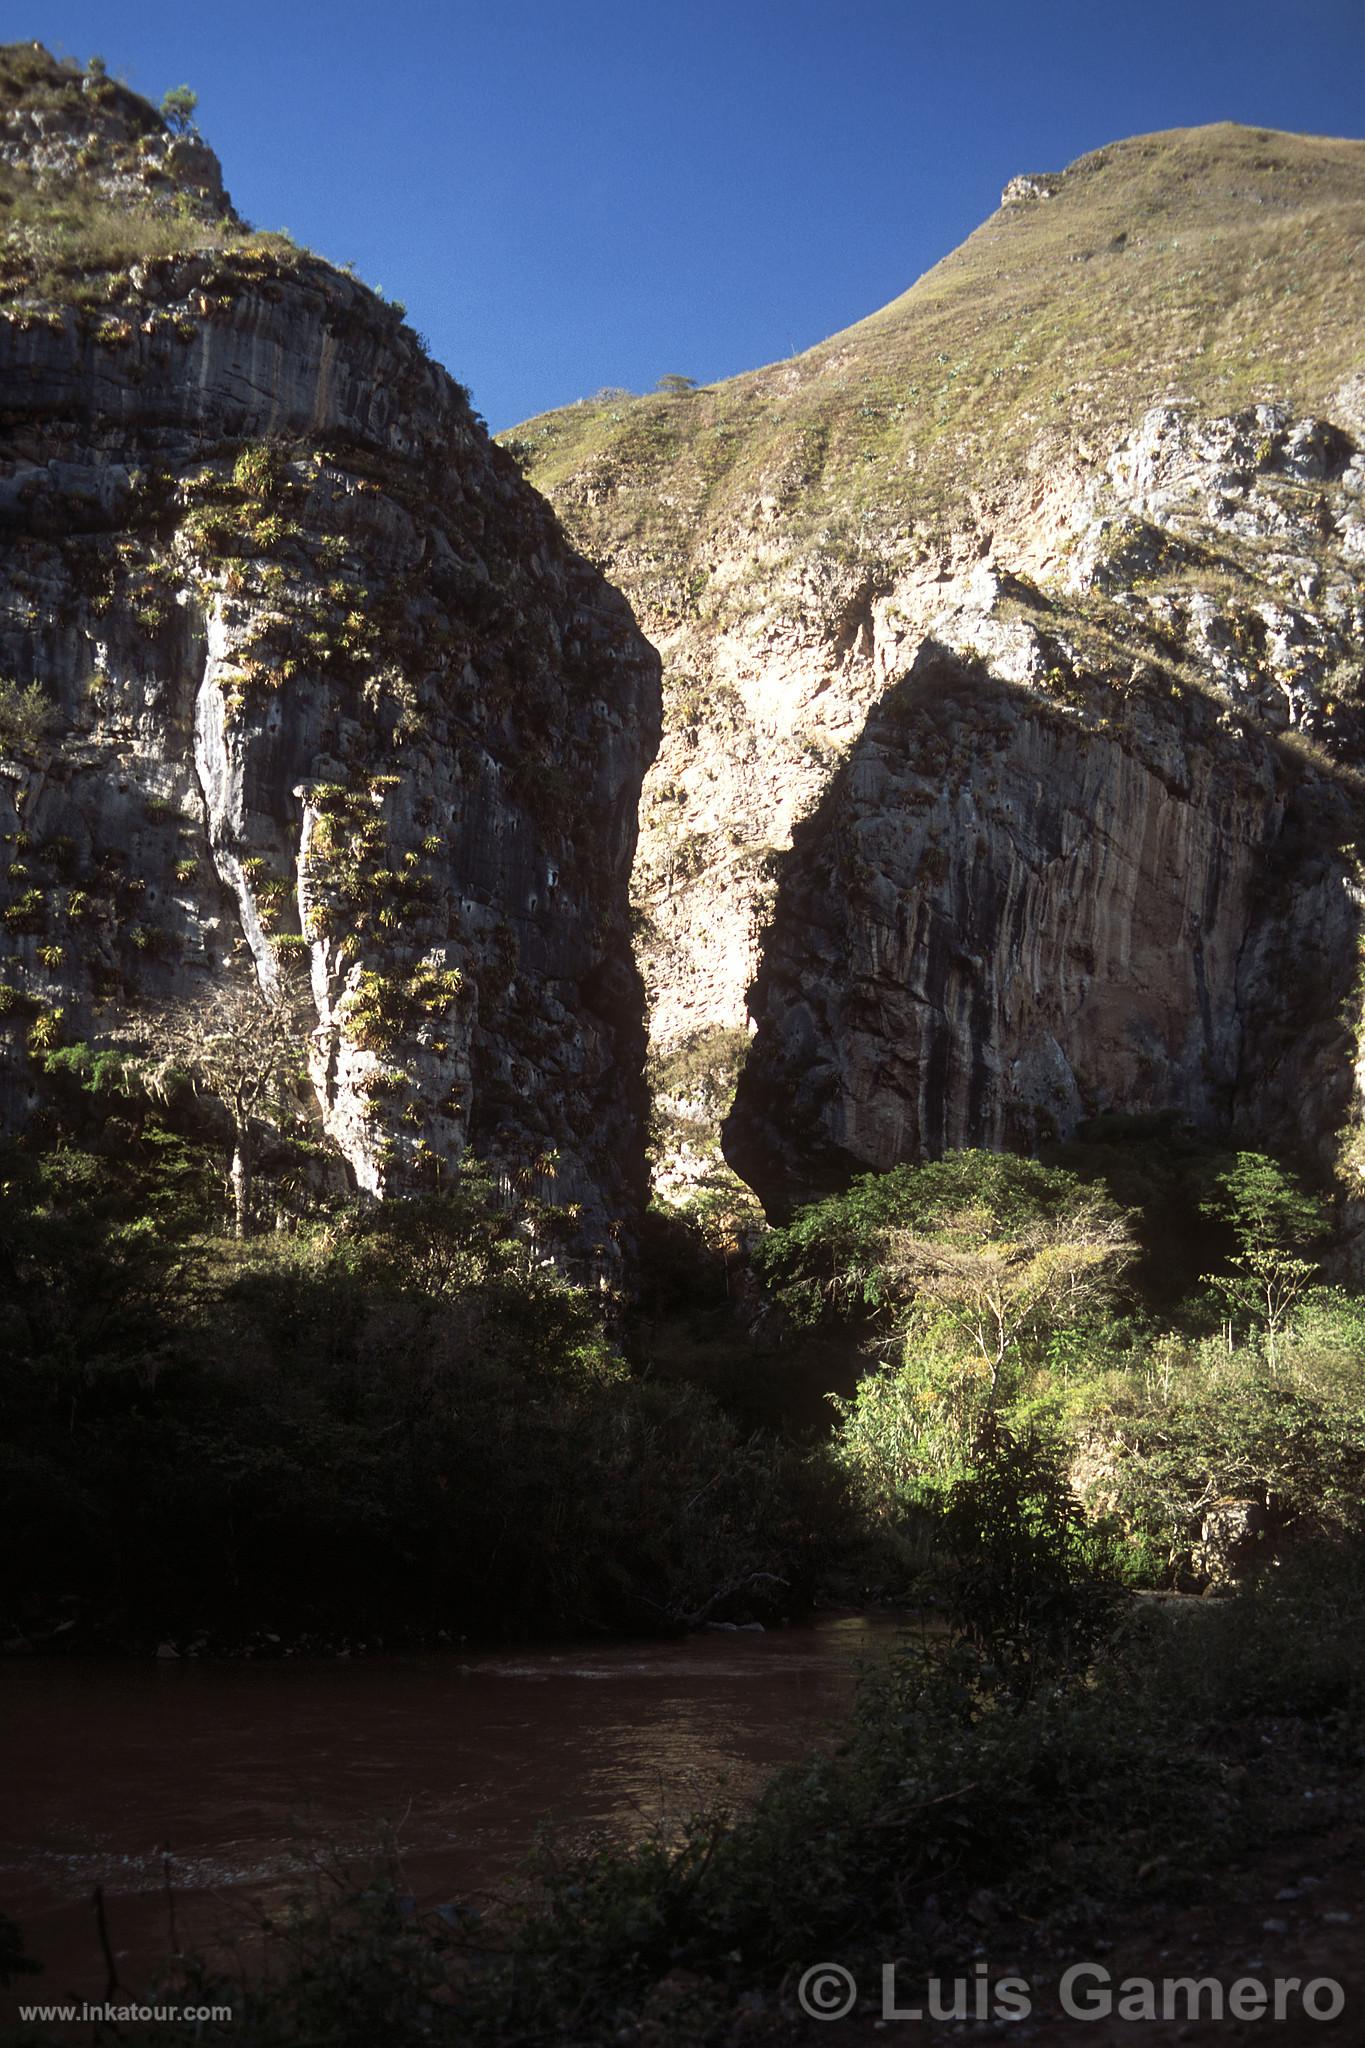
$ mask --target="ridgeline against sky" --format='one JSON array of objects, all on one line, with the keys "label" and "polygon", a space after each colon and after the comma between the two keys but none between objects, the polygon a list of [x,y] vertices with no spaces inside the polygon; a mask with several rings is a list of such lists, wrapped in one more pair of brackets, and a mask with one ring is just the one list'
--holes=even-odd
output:
[{"label": "ridgeline against sky", "polygon": [[114,23],[97,0],[23,0],[5,30],[83,59],[96,50],[151,99],[185,80],[201,92],[203,125],[231,172],[232,194],[249,220],[293,235],[396,296],[496,430],[609,385],[647,391],[669,371],[710,382],[805,349],[894,298],[984,219],[1014,172],[1055,168],[1122,135],[1225,120],[1323,135],[1359,134],[1365,66],[1365,13],[1355,0],[1151,1],[1138,12],[1057,3],[1025,10],[994,0],[946,11],[917,0],[857,0],[836,10],[819,0],[692,0],[661,10],[617,0],[429,8],[398,0],[377,20],[358,0],[281,8],[250,0],[229,10],[194,10],[149,0]]}]

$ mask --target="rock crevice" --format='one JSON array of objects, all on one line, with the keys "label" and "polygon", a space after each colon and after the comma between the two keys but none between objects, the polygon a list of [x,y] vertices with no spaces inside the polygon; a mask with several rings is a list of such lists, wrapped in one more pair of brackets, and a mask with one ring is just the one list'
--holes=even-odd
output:
[{"label": "rock crevice", "polygon": [[[0,1113],[12,1131],[44,1110],[43,1048],[67,1040],[130,1041],[149,1006],[184,1000],[227,977],[288,989],[304,1008],[322,1124],[361,1188],[376,1195],[439,1186],[470,1147],[511,1186],[549,1158],[566,1241],[613,1264],[645,1191],[642,993],[631,955],[628,891],[641,778],[659,742],[659,665],[624,601],[582,557],[394,307],[305,252],[241,227],[197,151],[173,150],[153,112],[118,88],[92,136],[82,87],[48,59],[40,150],[23,101],[0,108],[0,165],[30,218],[49,205],[118,206],[126,243],[145,252],[87,275],[33,266],[0,300],[0,514],[8,542],[0,586],[0,1045]],[[188,211],[160,193],[179,166],[197,194]]]}]

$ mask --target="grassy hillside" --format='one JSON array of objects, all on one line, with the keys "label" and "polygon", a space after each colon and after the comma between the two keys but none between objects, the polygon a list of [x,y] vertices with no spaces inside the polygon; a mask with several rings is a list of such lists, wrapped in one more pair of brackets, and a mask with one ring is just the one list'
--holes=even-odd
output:
[{"label": "grassy hillside", "polygon": [[823,552],[859,556],[970,515],[989,524],[1001,495],[1023,471],[1042,477],[1065,451],[1102,457],[1145,407],[1170,395],[1215,413],[1273,396],[1304,410],[1319,405],[1364,360],[1365,144],[1223,125],[1137,137],[1083,157],[1059,178],[1054,195],[1007,204],[887,308],[800,356],[690,395],[592,399],[517,428],[532,479],[556,501],[575,533],[601,560],[641,547],[660,564],[705,550],[706,538],[742,520],[819,540]]},{"label": "grassy hillside", "polygon": [[89,320],[140,296],[133,271],[197,254],[245,266],[283,268],[316,260],[281,234],[256,234],[237,216],[223,187],[217,161],[186,116],[168,122],[146,99],[107,74],[97,58],[83,70],[71,60],[58,60],[37,43],[0,44],[0,313],[14,320],[60,323],[70,309]]}]

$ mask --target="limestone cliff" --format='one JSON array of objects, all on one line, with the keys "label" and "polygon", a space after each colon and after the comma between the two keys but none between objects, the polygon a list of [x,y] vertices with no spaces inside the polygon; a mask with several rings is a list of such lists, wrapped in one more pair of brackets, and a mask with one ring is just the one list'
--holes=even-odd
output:
[{"label": "limestone cliff", "polygon": [[581,1247],[605,1247],[643,1188],[643,1024],[626,901],[640,781],[658,742],[658,664],[623,600],[565,541],[555,519],[391,305],[282,237],[252,235],[230,210],[212,154],[194,139],[176,139],[137,96],[17,45],[0,62],[0,833],[0,1019],[4,1123],[20,1127],[42,1103],[37,1051],[65,1039],[117,1039],[145,1008],[234,976],[296,987],[312,1018],[309,1058],[322,1124],[364,1191],[431,1186],[470,1146],[510,1177],[539,1171]]},{"label": "limestone cliff", "polygon": [[517,429],[518,451],[581,545],[627,593],[665,660],[665,739],[645,789],[636,879],[658,1083],[667,1100],[665,1186],[696,1181],[742,1058],[748,989],[758,1032],[727,1143],[739,1167],[776,1203],[852,1171],[956,1142],[1034,1143],[1101,1105],[1181,1106],[1206,1121],[1275,1135],[1309,1109],[1320,1154],[1335,1152],[1352,1120],[1352,1044],[1334,1019],[1355,1002],[1355,902],[1350,824],[1360,671],[1362,352],[1365,145],[1223,126],[1134,139],[1010,186],[1000,211],[897,302],[803,356],[693,394],[607,395]]},{"label": "limestone cliff", "polygon": [[1330,1168],[1355,1147],[1362,894],[1358,883],[1365,731],[1365,460],[1343,431],[1265,408],[1222,422],[1196,422],[1168,407],[1153,412],[1092,494],[1064,586],[1049,594],[986,569],[882,699],[787,856],[751,1002],[760,1027],[727,1130],[728,1155],[777,1208],[843,1182],[850,1171],[972,1144],[1033,1150],[1097,1113],[1170,1111]]}]

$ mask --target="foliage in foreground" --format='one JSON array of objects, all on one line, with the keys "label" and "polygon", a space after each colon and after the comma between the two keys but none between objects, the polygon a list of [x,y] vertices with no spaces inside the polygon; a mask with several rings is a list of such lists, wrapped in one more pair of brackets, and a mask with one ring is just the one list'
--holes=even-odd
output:
[{"label": "foliage in foreground", "polygon": [[[971,1152],[861,1180],[771,1234],[758,1253],[775,1297],[796,1327],[843,1325],[877,1341],[882,1357],[837,1408],[832,1454],[864,1511],[910,1567],[928,1545],[930,1575],[942,1571],[940,1514],[944,1492],[972,1473],[981,1429],[998,1421],[1045,1435],[1099,1525],[1107,1518],[1122,1532],[1124,1570],[1135,1583],[1201,1585],[1293,1541],[1356,1529],[1365,1513],[1365,1300],[1321,1282],[1328,1223],[1323,1203],[1271,1158],[1171,1142],[1166,1134],[1100,1147],[1104,1183],[1144,1203],[1126,1214],[1098,1187],[1080,1146],[1067,1167]],[[1190,1225],[1181,1293],[1163,1295],[1148,1283],[1154,1253],[1168,1276],[1173,1262],[1163,1241],[1172,1208]]]},{"label": "foliage in foreground", "polygon": [[333,1216],[295,1234],[235,1245],[196,1230],[204,1174],[190,1151],[168,1139],[155,1173],[73,1152],[10,1160],[0,1179],[0,1301],[10,1362],[0,1385],[0,1614],[7,1637],[231,1648],[270,1633],[315,1644],[608,1627],[644,1629],[799,1608],[808,1598],[816,1535],[829,1507],[803,1459],[770,1437],[743,1432],[700,1392],[633,1376],[606,1335],[598,1302],[542,1264],[475,1174],[454,1194]]},{"label": "foliage in foreground", "polygon": [[1311,1567],[1234,1599],[1177,1615],[1127,1604],[1095,1658],[1039,1650],[1039,1682],[1023,1696],[1008,1681],[991,1641],[908,1642],[865,1682],[855,1722],[839,1750],[781,1773],[748,1815],[697,1815],[669,1839],[542,1857],[537,1885],[519,1905],[482,1923],[449,1906],[423,1916],[394,1885],[360,1877],[320,1886],[273,1935],[267,1987],[193,1979],[193,1996],[233,1999],[232,2040],[261,2048],[319,2039],[334,2044],[601,2042],[640,2038],[676,2044],[726,2039],[739,2011],[794,2018],[790,1987],[812,1958],[858,1965],[895,1954],[912,1974],[965,1974],[984,1932],[1012,1949],[1054,1943],[1084,1951],[1140,1900],[1204,1897],[1230,1860],[1303,1823],[1303,1774],[1320,1788],[1314,1812],[1337,1811],[1356,1780],[1365,1696],[1365,1594],[1357,1557],[1319,1556]]}]

